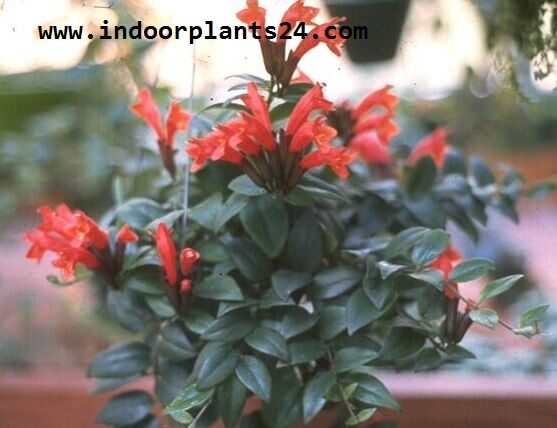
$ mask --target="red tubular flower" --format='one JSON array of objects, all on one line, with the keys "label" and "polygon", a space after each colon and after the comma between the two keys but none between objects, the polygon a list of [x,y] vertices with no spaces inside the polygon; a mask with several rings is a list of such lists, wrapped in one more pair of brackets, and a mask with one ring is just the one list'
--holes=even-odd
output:
[{"label": "red tubular flower", "polygon": [[[445,280],[448,280],[455,264],[459,262],[462,258],[461,254],[451,245],[428,267],[436,269],[442,272]],[[458,293],[457,295],[458,288],[458,284],[451,284],[451,287],[445,287],[445,295],[450,299],[458,299]]]},{"label": "red tubular flower", "polygon": [[337,175],[343,180],[348,177],[349,173],[347,166],[355,160],[355,155],[350,149],[333,147],[327,152],[315,151],[305,156],[300,163],[300,167],[304,170],[306,170],[324,165],[330,166]]},{"label": "red tubular flower", "polygon": [[187,131],[192,115],[183,109],[177,101],[171,103],[168,114],[166,118],[166,127],[163,126],[159,110],[153,99],[151,92],[145,88],[140,90],[137,102],[131,105],[132,112],[143,119],[152,129],[156,135],[159,143],[168,146],[173,146],[175,134],[179,131]]},{"label": "red tubular flower", "polygon": [[321,152],[327,152],[331,147],[330,143],[337,135],[337,131],[333,128],[327,125],[324,117],[319,117],[312,121],[308,121],[301,125],[293,137],[289,145],[289,153],[297,153],[303,150],[313,141]]},{"label": "red tubular flower", "polygon": [[438,128],[419,142],[410,155],[407,162],[411,165],[416,164],[420,159],[426,156],[430,156],[438,168],[442,167],[444,163],[445,157],[448,151],[448,145],[446,141],[447,131],[445,128]]},{"label": "red tubular flower", "polygon": [[390,144],[391,138],[399,133],[399,129],[395,122],[392,119],[392,115],[388,113],[383,115],[371,115],[364,118],[357,122],[354,127],[353,130],[356,135],[363,132],[374,131],[382,143],[387,146]]},{"label": "red tubular flower", "polygon": [[163,266],[163,272],[169,285],[175,285],[178,280],[177,263],[176,259],[177,255],[175,245],[171,237],[168,227],[164,223],[160,223],[157,227],[155,236],[157,249],[160,258]]},{"label": "red tubular flower", "polygon": [[119,242],[126,243],[124,244],[136,242],[139,240],[138,234],[134,233],[130,226],[126,224],[120,230],[117,235],[117,241]]},{"label": "red tubular flower", "polygon": [[354,120],[358,120],[371,111],[378,108],[383,108],[388,113],[392,115],[394,114],[394,109],[399,102],[399,98],[389,92],[393,86],[390,85],[385,85],[384,87],[369,94],[351,111],[351,115]]},{"label": "red tubular flower", "polygon": [[[281,24],[286,23],[290,24],[290,28],[294,28],[298,22],[303,22],[307,24],[317,25],[312,21],[317,15],[319,13],[319,9],[314,7],[304,6],[305,0],[298,0],[290,6],[284,14],[280,22]],[[281,37],[278,41],[279,44],[286,44],[286,39]]]},{"label": "red tubular flower", "polygon": [[259,7],[258,0],[246,0],[246,9],[239,11],[236,15],[239,20],[249,26],[254,23],[258,26],[265,27],[266,9]]},{"label": "red tubular flower", "polygon": [[186,248],[182,250],[180,257],[180,263],[182,275],[185,277],[189,276],[193,267],[197,262],[200,258],[200,254],[195,250],[191,248]]},{"label": "red tubular flower", "polygon": [[333,109],[334,104],[324,98],[322,87],[320,84],[316,85],[302,96],[296,105],[289,118],[286,129],[286,136],[294,136],[298,130],[308,119],[312,112],[316,110],[329,111]]},{"label": "red tubular flower", "polygon": [[54,253],[59,257],[52,262],[53,266],[62,269],[64,279],[70,279],[73,275],[76,265],[82,264],[91,269],[96,269],[100,267],[101,263],[96,254],[106,251],[108,247],[108,233],[100,228],[91,218],[81,211],[71,211],[66,205],[62,204],[53,210],[47,206],[41,206],[38,210],[42,217],[42,222],[35,230],[26,232],[23,237],[32,244],[26,257],[40,261],[47,251]]},{"label": "red tubular flower", "polygon": [[387,165],[391,162],[391,157],[386,145],[382,142],[376,133],[372,131],[360,133],[353,138],[351,140],[348,147],[356,153],[365,163],[372,164]]},{"label": "red tubular flower", "polygon": [[250,82],[247,87],[247,94],[242,97],[242,101],[250,110],[255,120],[256,120],[269,131],[271,130],[271,123],[269,111],[268,106],[266,102],[259,93],[257,86],[254,82]]},{"label": "red tubular flower", "polygon": [[181,293],[185,295],[189,295],[192,285],[192,281],[188,279],[185,279],[181,281],[180,289]]},{"label": "red tubular flower", "polygon": [[341,48],[347,40],[339,37],[338,30],[334,34],[329,34],[329,36],[336,36],[332,38],[327,37],[326,30],[331,33],[330,28],[344,21],[345,18],[335,17],[330,20],[322,24],[317,26],[310,32],[306,38],[302,40],[295,50],[289,55],[289,61],[296,62],[296,65],[303,56],[309,51],[314,48],[320,43],[325,43],[331,52],[338,56],[341,56]]}]

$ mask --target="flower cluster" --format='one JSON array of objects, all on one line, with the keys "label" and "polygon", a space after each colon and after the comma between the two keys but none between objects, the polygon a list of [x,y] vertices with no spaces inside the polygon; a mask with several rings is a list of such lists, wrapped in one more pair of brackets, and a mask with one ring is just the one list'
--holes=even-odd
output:
[{"label": "flower cluster", "polygon": [[194,266],[200,258],[200,254],[195,250],[191,248],[186,248],[181,251],[179,259],[180,271],[178,271],[178,260],[176,247],[172,239],[170,230],[164,223],[160,223],[157,227],[155,235],[156,245],[159,256],[162,263],[162,268],[166,284],[165,290],[170,301],[174,307],[177,313],[185,313],[185,306],[187,302],[187,298],[191,290],[192,282],[189,277]]},{"label": "flower cluster", "polygon": [[108,232],[100,228],[97,223],[81,211],[72,211],[68,206],[61,204],[54,210],[47,206],[42,206],[37,210],[42,217],[42,223],[34,230],[26,232],[24,236],[31,245],[26,257],[40,261],[47,251],[53,252],[57,257],[51,264],[61,270],[65,281],[73,277],[77,265],[83,265],[88,268],[104,273],[111,281],[122,267],[123,254],[126,244],[137,241],[138,237],[128,225],[124,225],[117,235],[115,253],[111,252]]},{"label": "flower cluster", "polygon": [[152,97],[151,92],[147,89],[142,89],[139,93],[137,101],[130,107],[132,112],[143,119],[151,128],[156,135],[160,154],[164,166],[174,180],[176,172],[175,160],[174,159],[176,151],[174,147],[174,138],[178,131],[187,131],[192,115],[183,109],[177,101],[171,102],[164,127],[162,122],[160,112]]},{"label": "flower cluster", "polygon": [[[265,67],[275,83],[279,86],[279,91],[284,90],[290,83],[293,75],[302,57],[322,42],[337,56],[341,55],[341,47],[346,41],[339,37],[330,38],[326,36],[325,31],[344,21],[344,18],[334,17],[322,24],[316,24],[313,20],[319,12],[319,8],[305,6],[305,0],[297,0],[289,7],[282,17],[280,23],[285,25],[290,30],[286,33],[280,34],[276,41],[270,40],[263,35],[266,27],[266,10],[258,5],[258,0],[246,0],[246,8],[237,13],[238,19],[247,25],[255,24],[261,29],[258,37]],[[309,33],[303,35],[303,40],[286,57],[286,40],[291,37],[289,33],[294,29],[295,34],[297,23],[303,23],[303,29],[306,25],[315,27]]]},{"label": "flower cluster", "polygon": [[255,84],[250,83],[242,100],[248,111],[242,113],[240,117],[219,125],[211,132],[203,138],[192,138],[186,151],[193,160],[192,172],[199,170],[209,161],[224,161],[236,164],[259,186],[269,190],[287,193],[298,183],[307,170],[325,165],[330,166],[337,175],[344,179],[348,176],[347,165],[353,161],[355,156],[349,149],[336,147],[331,144],[337,134],[336,130],[327,124],[323,114],[311,119],[313,112],[326,112],[332,110],[333,104],[325,99],[320,85],[314,85],[296,104],[284,129],[277,132],[273,130],[267,102],[262,98]]}]

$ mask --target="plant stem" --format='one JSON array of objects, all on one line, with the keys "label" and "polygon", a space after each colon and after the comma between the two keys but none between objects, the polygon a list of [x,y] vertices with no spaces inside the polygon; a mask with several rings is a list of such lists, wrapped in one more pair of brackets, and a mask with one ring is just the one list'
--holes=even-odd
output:
[{"label": "plant stem", "polygon": [[327,345],[326,347],[328,358],[332,368],[335,375],[335,381],[338,388],[343,401],[344,405],[348,411],[349,415],[355,420],[358,420],[354,412],[346,394],[339,381],[336,367],[332,353],[329,347]]}]

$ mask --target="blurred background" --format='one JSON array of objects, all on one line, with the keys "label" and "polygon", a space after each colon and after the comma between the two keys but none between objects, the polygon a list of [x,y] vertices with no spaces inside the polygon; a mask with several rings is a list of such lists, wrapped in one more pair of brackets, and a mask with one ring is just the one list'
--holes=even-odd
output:
[{"label": "blurred background", "polygon": [[[38,40],[37,25],[84,25],[88,32],[99,33],[99,26],[105,18],[111,24],[132,25],[140,18],[145,25],[201,25],[207,20],[214,20],[216,25],[236,25],[235,13],[245,5],[241,0],[206,0],[200,2],[173,0],[0,0],[0,247],[0,377],[8,373],[67,371],[81,374],[90,357],[122,335],[120,330],[100,317],[94,293],[82,284],[59,290],[44,278],[52,271],[48,264],[37,266],[26,261],[22,232],[37,224],[36,206],[64,202],[97,216],[112,203],[113,182],[117,178],[130,188],[143,190],[144,181],[156,173],[157,159],[149,156],[154,146],[153,138],[127,108],[141,86],[150,86],[164,104],[170,95],[198,111],[208,103],[227,98],[227,89],[235,82],[225,77],[244,72],[265,76],[256,40],[198,40],[193,47],[185,40],[152,41],[124,40]],[[369,27],[369,41],[350,41],[341,59],[319,46],[302,61],[300,69],[314,80],[327,82],[327,96],[338,102],[391,83],[402,100],[397,119],[405,132],[397,138],[415,141],[439,124],[451,128],[450,142],[466,153],[477,152],[504,171],[510,164],[533,183],[557,175],[557,76],[556,63],[557,2],[510,0],[307,0],[309,5],[322,7],[323,19],[332,13],[347,16],[350,24],[362,19]],[[523,283],[499,302],[508,305],[508,319],[536,303],[557,300],[557,198],[530,199],[520,206],[521,222],[517,225],[496,214],[477,245],[457,235],[457,246],[468,256],[493,257],[498,263],[497,276],[525,272]],[[503,330],[495,335],[483,329],[475,329],[465,343],[480,358],[447,370],[512,375],[555,375],[557,366],[557,337],[550,334],[534,340],[518,339]],[[290,0],[261,0],[269,15],[268,22],[277,22]],[[544,330],[557,331],[557,305],[552,305]],[[139,174],[132,184],[128,176]]]}]

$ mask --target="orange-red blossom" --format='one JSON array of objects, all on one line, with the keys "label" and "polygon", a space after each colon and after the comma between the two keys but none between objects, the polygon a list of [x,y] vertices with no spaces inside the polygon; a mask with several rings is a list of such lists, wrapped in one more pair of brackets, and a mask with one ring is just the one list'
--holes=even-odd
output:
[{"label": "orange-red blossom", "polygon": [[326,165],[330,166],[343,180],[348,174],[346,167],[355,159],[350,149],[335,147],[331,144],[337,135],[336,130],[327,124],[324,116],[311,117],[314,113],[330,111],[333,107],[332,103],[324,98],[322,86],[316,84],[299,100],[292,112],[284,130],[277,131],[273,130],[267,103],[261,96],[255,84],[249,83],[246,95],[241,98],[248,110],[239,117],[218,126],[203,138],[192,138],[187,148],[188,155],[193,159],[192,172],[199,170],[209,161],[224,161],[238,165],[259,186],[285,193],[291,190],[299,181],[306,170]]}]

